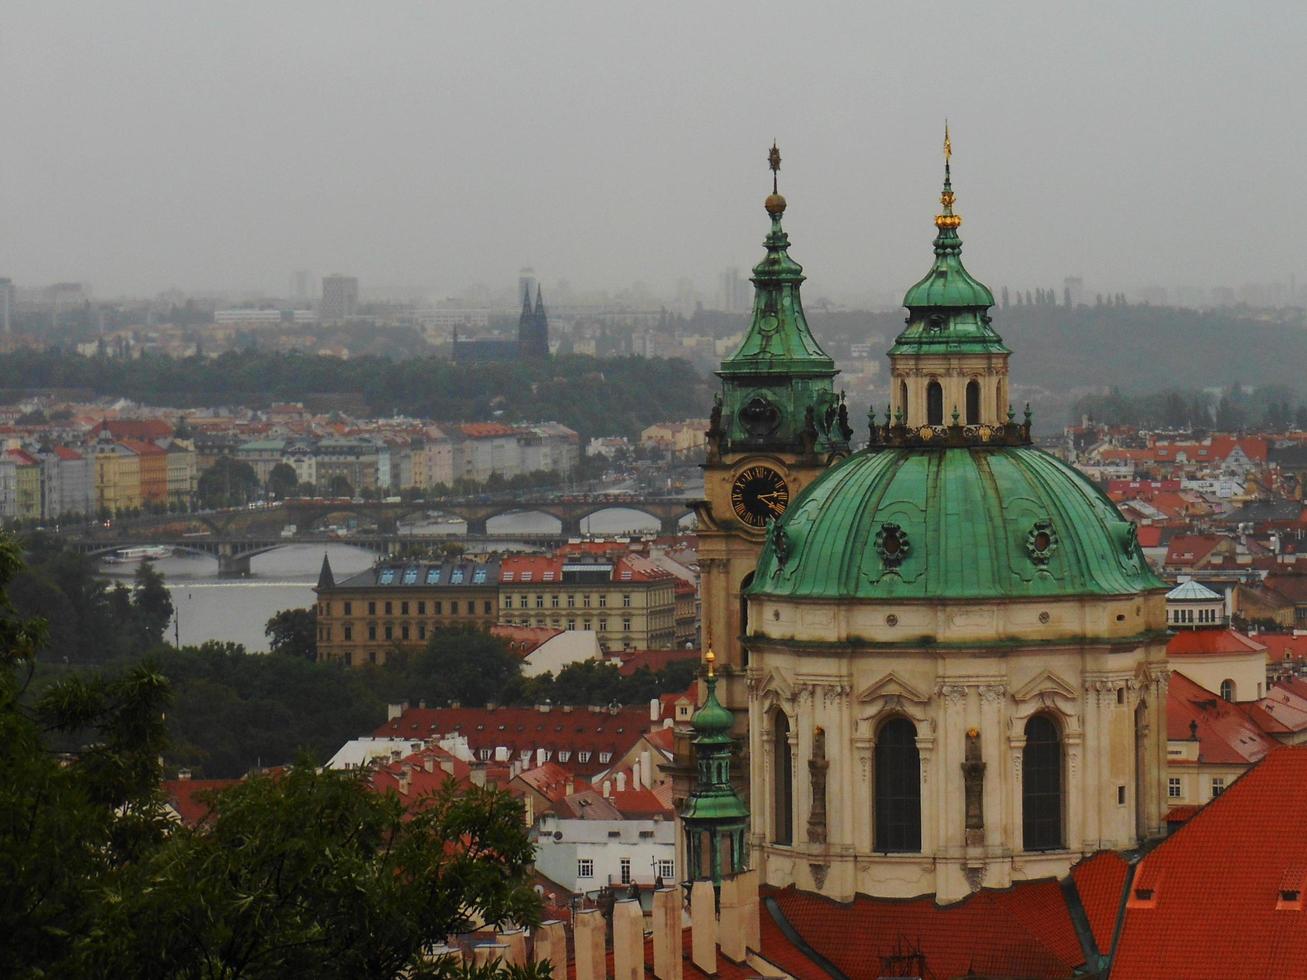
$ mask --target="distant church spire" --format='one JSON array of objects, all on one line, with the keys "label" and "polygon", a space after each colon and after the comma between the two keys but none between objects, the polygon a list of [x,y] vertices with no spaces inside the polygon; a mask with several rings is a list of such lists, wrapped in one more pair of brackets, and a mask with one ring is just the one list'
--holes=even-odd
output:
[{"label": "distant church spire", "polygon": [[533,311],[532,308],[529,285],[524,287],[523,302],[521,317],[522,322],[532,316]]},{"label": "distant church spire", "polygon": [[519,320],[518,337],[519,356],[532,358],[539,357],[547,357],[549,353],[548,332],[548,322],[543,302],[541,289],[538,282],[534,308],[531,301],[529,286],[524,287],[523,306]]},{"label": "distant church spire", "polygon": [[534,311],[535,316],[543,319],[545,316],[545,310],[542,297],[542,287],[537,283],[537,290]]}]

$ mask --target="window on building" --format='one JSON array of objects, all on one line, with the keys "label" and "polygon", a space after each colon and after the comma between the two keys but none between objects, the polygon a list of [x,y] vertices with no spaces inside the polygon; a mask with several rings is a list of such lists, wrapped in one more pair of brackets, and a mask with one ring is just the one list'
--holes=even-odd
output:
[{"label": "window on building", "polygon": [[1235,683],[1230,679],[1225,679],[1220,684],[1220,696],[1229,703],[1235,701],[1236,690]]},{"label": "window on building", "polygon": [[631,858],[621,858],[619,862],[619,879],[621,884],[629,885],[631,881]]},{"label": "window on building", "polygon": [[489,761],[492,756],[492,749],[486,747],[478,749],[477,753],[480,761]]},{"label": "window on building", "polygon": [[1211,797],[1214,798],[1222,794],[1226,786],[1226,781],[1224,777],[1211,777]]},{"label": "window on building", "polygon": [[426,604],[425,600],[419,600],[417,603],[417,614],[420,616],[424,616],[426,613]]},{"label": "window on building", "polygon": [[401,624],[401,640],[410,640],[410,628],[408,624]]},{"label": "window on building", "polygon": [[622,599],[622,605],[625,607],[632,607],[632,594],[623,594]]},{"label": "window on building", "polygon": [[582,751],[578,753],[578,760],[581,764],[585,764],[589,762],[592,754],[588,751]]},{"label": "window on building", "polygon": [[980,421],[980,384],[978,380],[972,378],[966,386],[965,399],[966,410],[965,421],[967,425],[978,425]]},{"label": "window on building", "polygon": [[1181,779],[1178,777],[1168,777],[1168,798],[1173,799],[1178,799],[1182,798],[1182,790]]},{"label": "window on building", "polygon": [[583,622],[583,629],[588,631],[593,629],[593,621],[589,619],[585,619]]},{"label": "window on building", "polygon": [[555,594],[550,596],[550,604],[551,608],[559,608],[560,604],[560,596]]},{"label": "window on building", "polygon": [[400,613],[405,616],[409,614],[409,603],[406,599],[405,601],[401,601],[400,607]]},{"label": "window on building", "polygon": [[931,380],[928,384],[926,390],[927,414],[927,424],[937,426],[944,424],[943,390],[941,384],[936,380]]},{"label": "window on building", "polygon": [[607,618],[602,618],[598,620],[599,626],[599,630],[602,632],[606,632],[608,628],[608,622]]},{"label": "window on building", "polygon": [[773,715],[772,779],[773,815],[772,839],[774,843],[789,845],[793,843],[793,768],[791,748],[789,742],[790,728],[787,715],[778,708]]},{"label": "window on building", "polygon": [[504,595],[504,608],[511,609],[513,606],[512,595]]},{"label": "window on building", "polygon": [[907,718],[897,717],[889,720],[879,730],[875,746],[874,849],[883,852],[917,852],[921,850],[921,814],[920,755],[916,744],[916,726]]},{"label": "window on building", "polygon": [[1062,821],[1062,747],[1058,727],[1050,717],[1041,714],[1030,718],[1025,727],[1026,744],[1022,752],[1022,788],[1023,848],[1028,851],[1053,850],[1063,846]]},{"label": "window on building", "polygon": [[674,861],[661,859],[657,861],[656,873],[659,877],[663,878],[665,883],[670,882],[675,877],[674,868]]},{"label": "window on building", "polygon": [[388,624],[384,628],[384,635],[385,639],[389,640],[393,638],[393,629],[392,625]]},{"label": "window on building", "polygon": [[632,627],[632,622],[631,618],[627,617],[623,619],[623,630],[629,632]]},{"label": "window on building", "polygon": [[571,754],[570,750],[559,750],[558,755],[558,761],[561,763],[566,763],[570,760]]},{"label": "window on building", "polygon": [[604,609],[607,605],[607,593],[601,593],[598,597],[598,606]]},{"label": "window on building", "polygon": [[586,879],[593,878],[594,874],[594,864],[593,859],[583,858],[577,860],[577,877]]},{"label": "window on building", "polygon": [[576,630],[576,620],[572,618],[566,619],[566,628],[569,630]]},{"label": "window on building", "polygon": [[484,614],[489,615],[493,612],[492,600],[483,600],[483,610]]},{"label": "window on building", "polygon": [[376,615],[376,601],[368,601],[367,605],[367,609],[368,615]]},{"label": "window on building", "polygon": [[375,624],[368,624],[368,640],[375,640],[377,637],[377,630]]},{"label": "window on building", "polygon": [[344,615],[348,616],[352,614],[352,601],[344,601]]},{"label": "window on building", "polygon": [[535,597],[535,608],[540,609],[544,608],[544,595],[538,593]]},{"label": "window on building", "polygon": [[434,614],[438,616],[443,614],[443,601],[433,601],[433,610]]},{"label": "window on building", "polygon": [[427,627],[423,624],[419,624],[418,629],[418,640],[425,640],[427,636]]},{"label": "window on building", "polygon": [[588,594],[583,594],[583,607],[589,608],[591,604],[591,596]]},{"label": "window on building", "polygon": [[377,663],[377,654],[375,650],[368,652],[368,658],[370,663],[375,664]]},{"label": "window on building", "polygon": [[450,600],[450,615],[459,615],[459,600]]},{"label": "window on building", "polygon": [[343,636],[344,640],[348,641],[352,640],[352,624],[345,624],[343,628]]},{"label": "window on building", "polygon": [[601,752],[599,756],[599,762],[602,764],[607,764],[611,761],[612,757],[612,752]]},{"label": "window on building", "polygon": [[566,598],[566,604],[567,608],[575,608],[575,594],[568,594]]}]

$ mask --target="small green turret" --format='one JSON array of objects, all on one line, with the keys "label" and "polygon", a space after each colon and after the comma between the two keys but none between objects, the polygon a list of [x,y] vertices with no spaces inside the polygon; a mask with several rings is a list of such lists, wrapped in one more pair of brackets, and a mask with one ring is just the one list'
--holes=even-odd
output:
[{"label": "small green turret", "polygon": [[[724,875],[747,869],[748,857],[745,840],[749,810],[731,784],[730,769],[735,740],[730,733],[734,720],[732,713],[719,703],[716,695],[715,657],[711,649],[705,654],[707,691],[705,702],[692,717],[697,781],[680,813],[685,835],[688,866],[685,877],[686,881],[709,880],[719,887]],[[723,851],[723,840],[729,841],[729,850]]]}]

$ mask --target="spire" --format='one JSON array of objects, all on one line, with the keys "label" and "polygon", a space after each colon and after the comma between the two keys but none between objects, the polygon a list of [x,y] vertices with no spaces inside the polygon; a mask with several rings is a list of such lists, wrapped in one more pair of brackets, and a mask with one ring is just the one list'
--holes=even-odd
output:
[{"label": "spire", "polygon": [[946,119],[944,142],[944,180],[940,201],[943,212],[936,216],[935,222],[938,232],[934,245],[937,254],[943,254],[943,250],[950,249],[960,253],[961,241],[956,232],[962,221],[961,217],[953,213],[955,198],[951,183],[951,142],[948,124]]},{"label": "spire", "polygon": [[537,290],[535,302],[534,315],[537,317],[544,317],[545,313],[544,305],[543,303],[541,286],[537,282]]},{"label": "spire", "polygon": [[804,278],[801,266],[788,255],[789,238],[782,228],[781,220],[787,206],[786,200],[778,191],[778,175],[781,159],[778,147],[774,143],[768,155],[768,164],[773,173],[773,192],[765,199],[764,206],[771,219],[771,228],[763,243],[767,255],[754,268],[751,280],[755,286],[755,300],[752,321],[739,350],[722,364],[722,373],[802,373],[808,370],[833,374],[833,361],[821,348],[811,333],[802,309],[799,290]]},{"label": "spire", "polygon": [[[749,810],[731,784],[730,767],[735,740],[729,733],[735,721],[733,714],[719,703],[716,694],[715,656],[710,647],[704,658],[706,694],[704,703],[690,720],[695,733],[693,741],[698,779],[681,811],[689,857],[690,878],[707,877],[719,886],[724,874],[743,870],[747,865],[745,834]],[[722,852],[723,837],[730,841],[729,855]],[[703,876],[700,870],[705,867],[705,857],[709,873]]]},{"label": "spire", "polygon": [[533,312],[532,308],[529,285],[524,286],[523,307],[521,315],[521,319],[525,321],[531,317]]},{"label": "spire", "polygon": [[334,575],[329,560],[328,554],[324,551],[324,555],[319,577],[316,588],[318,590],[330,589],[335,587]]}]

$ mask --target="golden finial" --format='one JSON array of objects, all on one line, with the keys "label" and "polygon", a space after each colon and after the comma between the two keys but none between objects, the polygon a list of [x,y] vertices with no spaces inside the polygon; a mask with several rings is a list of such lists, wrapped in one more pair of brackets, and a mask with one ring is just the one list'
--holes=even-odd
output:
[{"label": "golden finial", "polygon": [[715,677],[715,655],[710,646],[705,655],[704,660],[707,666],[707,677],[711,678]]},{"label": "golden finial", "polygon": [[781,156],[775,139],[768,155],[768,164],[773,173],[773,193],[766,198],[765,208],[770,215],[777,217],[785,212],[786,206],[785,198],[778,193],[778,173],[781,162]]},{"label": "golden finial", "polygon": [[941,230],[956,230],[961,224],[961,217],[954,214],[952,208],[955,200],[955,196],[951,186],[951,141],[948,122],[946,118],[944,141],[945,170],[944,185],[940,198],[942,213],[936,216],[935,223],[937,228]]}]

